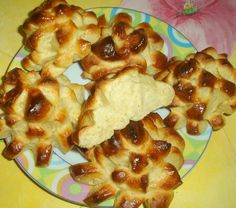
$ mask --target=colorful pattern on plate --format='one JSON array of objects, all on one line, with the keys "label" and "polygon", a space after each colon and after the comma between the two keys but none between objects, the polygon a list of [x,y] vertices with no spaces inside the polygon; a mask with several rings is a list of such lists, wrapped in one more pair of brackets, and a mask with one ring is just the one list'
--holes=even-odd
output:
[{"label": "colorful pattern on plate", "polygon": [[[16,161],[22,170],[34,181],[41,187],[47,191],[65,200],[78,204],[83,204],[83,200],[88,193],[89,187],[85,185],[79,184],[72,179],[69,174],[68,169],[70,165],[85,161],[83,157],[76,151],[72,151],[66,154],[61,153],[58,149],[54,149],[51,164],[45,168],[35,168],[33,155],[31,151],[26,151],[16,159]],[[168,57],[177,56],[184,57],[188,54],[197,51],[188,40],[180,33],[166,23],[147,14],[138,12],[130,9],[114,8],[95,8],[90,10],[94,11],[98,16],[104,14],[108,20],[109,19],[119,12],[128,12],[133,18],[133,24],[135,25],[144,21],[150,23],[154,29],[161,35],[165,42],[163,51]],[[178,132],[184,137],[186,144],[185,153],[184,151],[185,162],[180,172],[182,179],[191,170],[200,158],[208,143],[212,131],[210,127],[200,136],[191,136],[187,134],[185,129],[182,129]],[[64,73],[70,78],[72,82],[85,83],[86,81],[80,78],[81,70],[77,64],[74,64]],[[23,48],[16,55],[11,64],[10,69],[17,67],[21,67],[20,63],[22,59],[27,53]],[[101,204],[101,206],[111,206],[113,202],[113,198]]]}]

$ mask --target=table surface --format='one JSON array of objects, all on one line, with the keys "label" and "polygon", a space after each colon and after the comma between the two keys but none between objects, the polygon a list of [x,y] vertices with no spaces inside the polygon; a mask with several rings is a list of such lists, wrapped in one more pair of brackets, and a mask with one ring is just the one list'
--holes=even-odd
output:
[{"label": "table surface", "polygon": [[[236,113],[226,119],[226,126],[222,129],[213,133],[207,148],[202,157],[195,167],[184,179],[183,184],[176,190],[174,199],[170,207],[173,208],[206,208],[210,207],[219,208],[231,208],[236,206],[236,196],[235,198],[236,189],[236,131],[234,131],[236,120]],[[14,161],[9,161],[0,156],[0,163],[1,167],[0,176],[0,207],[5,208],[44,208],[48,207],[55,208],[78,208],[79,206],[62,200],[46,192],[30,180],[18,167]],[[1,77],[15,54],[22,44],[22,37],[18,32],[18,28],[27,16],[28,12],[41,3],[41,0],[11,0],[5,1],[1,0],[0,3],[0,64],[0,75]],[[84,8],[103,6],[119,6],[121,2],[120,0],[111,1],[107,0],[100,1],[96,0],[92,1],[84,0],[68,0],[68,2],[78,5]],[[229,60],[236,66],[236,57],[233,52]],[[2,141],[0,144],[0,151],[2,151],[5,145]]]}]

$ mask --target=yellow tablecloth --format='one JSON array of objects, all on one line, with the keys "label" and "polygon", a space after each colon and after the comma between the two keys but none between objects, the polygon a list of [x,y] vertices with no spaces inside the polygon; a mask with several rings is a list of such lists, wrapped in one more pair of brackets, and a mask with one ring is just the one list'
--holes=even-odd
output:
[{"label": "yellow tablecloth", "polygon": [[[191,172],[187,176],[184,180],[184,184],[176,190],[174,199],[170,208],[231,208],[236,207],[236,131],[234,130],[236,122],[236,114],[227,118],[227,125],[220,131],[214,132],[208,146],[201,159]],[[71,208],[80,207],[52,196],[32,182],[17,166],[13,161],[8,161],[0,156],[0,208],[59,208]],[[42,0],[0,0],[0,76],[2,75],[13,57],[22,44],[22,38],[17,30],[19,25],[21,25],[30,10],[40,4]],[[100,6],[119,6],[122,0],[105,0],[101,1],[97,0],[68,0],[69,3],[77,4],[84,8]],[[230,58],[236,67],[236,59],[235,55]],[[4,148],[4,144],[0,143],[0,152]]]}]

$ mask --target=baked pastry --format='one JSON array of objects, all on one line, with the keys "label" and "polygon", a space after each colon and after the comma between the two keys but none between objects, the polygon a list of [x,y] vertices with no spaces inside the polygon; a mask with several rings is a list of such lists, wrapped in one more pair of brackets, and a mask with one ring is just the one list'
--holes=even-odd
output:
[{"label": "baked pastry", "polygon": [[93,12],[84,10],[78,6],[70,5],[64,0],[46,0],[38,7],[31,12],[28,19],[23,23],[22,30],[25,36],[24,45],[31,53],[23,59],[22,64],[24,68],[31,71],[32,70],[42,71],[42,73],[54,77],[61,74],[74,62],[79,60],[85,56],[90,52],[91,43],[96,42],[100,36],[100,31],[96,15]]},{"label": "baked pastry", "polygon": [[133,27],[132,24],[132,17],[126,13],[118,13],[109,23],[103,18],[103,22],[99,17],[101,24],[101,38],[91,46],[91,52],[79,62],[82,67],[83,71],[82,75],[86,78],[94,80],[98,80],[105,77],[109,77],[124,69],[126,67],[139,67],[144,72],[156,73],[164,68],[164,67],[167,62],[167,57],[161,52],[164,42],[160,35],[152,29],[152,27],[147,23],[141,23]]},{"label": "baked pastry", "polygon": [[42,78],[37,72],[33,71],[28,73],[16,67],[5,75],[1,88],[0,107],[2,111],[0,133],[1,138],[6,138],[7,144],[6,148],[3,151],[3,155],[8,159],[13,159],[24,150],[31,149],[35,152],[36,166],[45,166],[49,164],[51,154],[54,146],[58,147],[61,151],[66,152],[72,148],[73,144],[70,137],[76,126],[81,111],[81,107],[83,100],[83,87],[77,84],[73,84],[63,75],[56,78]]},{"label": "baked pastry", "polygon": [[142,73],[136,68],[129,68],[119,73],[119,74],[111,79],[102,80],[96,84],[94,92],[93,92],[85,103],[80,118],[77,131],[73,135],[74,142],[80,147],[89,148],[106,140],[112,136],[115,130],[123,129],[129,122],[131,120],[135,121],[140,120],[149,113],[159,108],[170,104],[174,96],[174,91],[172,87],[166,83],[154,80],[152,76]]},{"label": "baked pastry", "polygon": [[164,120],[166,125],[170,127],[179,128],[186,127],[189,134],[199,134],[203,132],[207,126],[209,122],[213,129],[216,130],[222,128],[225,123],[224,115],[228,115],[232,114],[236,106],[236,92],[235,88],[236,80],[236,71],[227,59],[226,54],[218,54],[216,50],[211,47],[195,54],[190,54],[183,60],[177,58],[173,58],[169,61],[168,66],[169,74],[164,79],[164,81],[172,85],[175,91],[175,97],[170,107],[170,113]]},{"label": "baked pastry", "polygon": [[124,129],[116,131],[110,139],[95,147],[87,150],[85,153],[89,162],[77,164],[70,167],[70,172],[73,178],[80,183],[90,185],[90,191],[84,202],[90,207],[94,207],[100,203],[114,196],[115,199],[113,207],[118,208],[138,208],[142,203],[148,208],[156,208],[158,207],[167,208],[171,202],[175,189],[182,183],[178,171],[181,167],[184,161],[183,157],[184,141],[182,137],[172,128],[165,127],[161,118],[157,113],[151,113],[140,121],[131,121]]}]

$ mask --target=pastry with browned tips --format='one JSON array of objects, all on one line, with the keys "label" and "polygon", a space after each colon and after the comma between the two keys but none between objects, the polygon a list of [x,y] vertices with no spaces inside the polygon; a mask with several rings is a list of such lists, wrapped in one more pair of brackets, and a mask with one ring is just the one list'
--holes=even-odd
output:
[{"label": "pastry with browned tips", "polygon": [[132,24],[132,17],[126,13],[119,13],[108,23],[103,17],[103,26],[101,23],[101,36],[99,40],[91,46],[91,52],[84,58],[80,61],[83,71],[82,75],[86,78],[94,80],[98,80],[105,77],[110,77],[127,67],[139,67],[143,72],[156,73],[164,68],[164,67],[167,62],[167,57],[161,52],[164,42],[160,35],[156,32],[153,29],[148,23],[141,23],[133,27]]},{"label": "pastry with browned tips", "polygon": [[236,71],[227,59],[226,54],[218,54],[214,48],[206,48],[205,50],[189,55],[183,60],[176,58],[177,57],[171,59],[168,64],[168,74],[164,79],[164,81],[172,85],[175,91],[175,97],[170,107],[170,114],[165,119],[165,125],[178,129],[186,126],[187,132],[190,134],[200,134],[205,130],[209,122],[214,131],[221,128],[225,125],[224,115],[231,115],[234,111],[236,106],[236,90],[235,86],[236,82]]},{"label": "pastry with browned tips", "polygon": [[23,23],[22,30],[25,36],[24,43],[25,48],[31,52],[24,58],[22,62],[23,67],[28,70],[33,70],[42,71],[43,74],[49,75],[54,77],[61,74],[74,62],[79,60],[84,57],[90,52],[91,44],[97,41],[100,36],[100,31],[97,18],[94,12],[84,10],[78,6],[70,5],[64,0],[45,0],[40,6],[36,8],[30,13],[28,19]]},{"label": "pastry with browned tips", "polygon": [[174,191],[182,182],[178,171],[182,166],[184,161],[183,156],[183,152],[185,144],[183,138],[174,129],[166,127],[158,114],[154,113],[150,113],[145,118],[140,121],[131,121],[124,129],[116,131],[110,139],[86,151],[86,155],[89,162],[77,164],[70,167],[70,172],[73,178],[80,183],[90,185],[90,192],[84,201],[89,207],[93,207],[110,198],[115,196],[115,199],[113,207],[118,208],[137,208],[143,204],[148,208],[155,208],[160,207],[165,208],[169,207],[174,195]]},{"label": "pastry with browned tips", "polygon": [[0,128],[0,137],[6,139],[7,145],[3,151],[3,155],[9,159],[14,159],[25,150],[32,149],[34,153],[37,166],[45,166],[49,164],[53,147],[57,147],[63,152],[67,152],[72,148],[73,144],[70,137],[76,126],[81,110],[81,106],[83,102],[83,95],[84,91],[83,86],[77,84],[73,84],[63,75],[59,76],[56,78],[43,78],[35,71],[28,72],[28,73],[19,68],[15,68],[6,74],[3,80],[3,84],[1,86],[0,107],[1,111]]},{"label": "pastry with browned tips", "polygon": [[73,135],[73,140],[79,147],[90,148],[95,145],[99,144],[112,136],[115,130],[123,129],[129,122],[131,120],[137,121],[142,119],[149,113],[157,109],[170,104],[174,96],[174,90],[169,84],[154,80],[153,76],[141,73],[138,68],[128,68],[122,71],[111,79],[102,80],[96,83],[94,91],[86,101],[83,108],[78,125],[78,129]]}]

